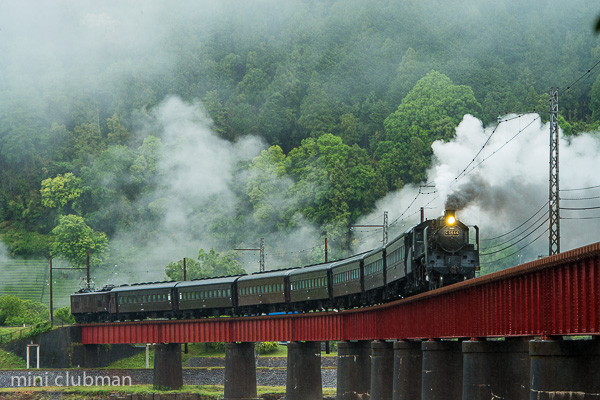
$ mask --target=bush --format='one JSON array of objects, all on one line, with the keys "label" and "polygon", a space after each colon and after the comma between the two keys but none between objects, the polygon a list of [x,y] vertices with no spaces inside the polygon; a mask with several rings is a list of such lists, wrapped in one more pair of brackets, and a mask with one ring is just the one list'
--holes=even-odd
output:
[{"label": "bush", "polygon": [[63,307],[56,310],[53,315],[54,317],[54,323],[57,324],[71,324],[75,323],[75,320],[73,316],[70,311],[69,307]]},{"label": "bush", "polygon": [[276,351],[278,347],[278,343],[276,342],[261,342],[260,345],[260,354],[266,354],[271,353]]},{"label": "bush", "polygon": [[49,317],[49,311],[47,307],[41,303],[28,300],[22,300],[16,296],[8,295],[0,297],[0,325],[9,326],[33,325],[48,321]]}]

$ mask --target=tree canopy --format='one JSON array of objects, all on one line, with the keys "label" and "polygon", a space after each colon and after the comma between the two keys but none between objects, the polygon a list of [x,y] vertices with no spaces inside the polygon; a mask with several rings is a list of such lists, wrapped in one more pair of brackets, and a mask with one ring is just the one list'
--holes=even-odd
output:
[{"label": "tree canopy", "polygon": [[[168,242],[182,246],[227,249],[270,233],[272,248],[290,246],[282,237],[299,227],[316,226],[315,243],[326,237],[336,240],[342,253],[352,240],[349,226],[373,210],[377,201],[392,191],[423,180],[431,163],[432,142],[451,140],[464,114],[473,114],[486,124],[495,123],[498,112],[547,111],[549,87],[561,86],[560,126],[571,136],[600,127],[600,82],[591,68],[600,57],[600,40],[591,27],[598,5],[592,1],[454,1],[335,0],[290,2],[272,1],[250,2],[237,1],[205,7],[191,1],[153,2],[145,5],[143,19],[137,8],[109,2],[90,7],[77,1],[60,7],[50,3],[39,5],[38,14],[53,16],[31,23],[31,10],[15,2],[0,17],[4,39],[0,45],[0,229],[0,237],[11,255],[25,257],[63,256],[78,267],[90,249],[94,263],[121,264],[133,248]],[[200,110],[190,123],[203,123],[205,129],[174,138],[163,122],[165,99],[178,98]],[[168,169],[180,155],[177,151],[203,135],[210,136],[198,158],[214,157],[206,171],[195,171],[184,163]],[[169,223],[190,234],[184,244],[175,232],[162,232]],[[219,193],[208,191],[210,183],[223,175]],[[193,203],[183,216],[181,203]],[[125,238],[130,241],[121,246],[108,246]],[[174,180],[169,173],[180,173],[186,179]],[[173,195],[168,190],[178,184],[180,191]],[[320,261],[316,251],[309,260]]]}]

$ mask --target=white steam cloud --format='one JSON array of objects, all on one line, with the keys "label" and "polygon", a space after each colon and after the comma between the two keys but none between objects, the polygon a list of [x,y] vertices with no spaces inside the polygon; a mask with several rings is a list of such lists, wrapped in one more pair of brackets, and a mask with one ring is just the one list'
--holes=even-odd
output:
[{"label": "white steam cloud", "polygon": [[[224,244],[213,231],[213,226],[235,217],[241,220],[242,231],[234,232],[240,241],[237,245],[244,248],[257,248],[261,237],[265,239],[265,245],[267,249],[266,270],[287,267],[290,253],[316,245],[315,240],[318,236],[318,229],[303,220],[296,220],[296,228],[284,235],[277,232],[275,225],[270,233],[256,231],[251,209],[238,213],[240,205],[246,202],[245,195],[247,188],[248,164],[268,146],[259,138],[246,135],[234,144],[217,136],[211,128],[212,122],[207,116],[200,103],[189,104],[174,96],[165,100],[147,116],[152,120],[151,129],[158,127],[162,145],[160,160],[157,166],[159,181],[156,188],[140,200],[140,205],[153,211],[155,220],[144,224],[137,224],[125,232],[120,232],[112,243],[113,250],[129,263],[119,270],[123,270],[123,278],[118,282],[161,280],[164,276],[164,267],[169,263],[187,257],[196,258],[199,249],[223,251],[232,250],[230,243]],[[242,267],[249,272],[258,271],[259,252],[240,253]],[[289,207],[295,199],[270,199],[274,208]],[[278,181],[272,176],[273,184],[284,188],[292,184],[282,178]],[[224,227],[225,234],[230,235],[235,227]],[[139,272],[133,278],[130,271]]]},{"label": "white steam cloud", "polygon": [[165,100],[147,116],[153,120],[153,128],[158,127],[162,145],[157,167],[159,179],[155,189],[140,200],[140,206],[150,209],[155,219],[145,224],[137,224],[126,232],[120,232],[112,243],[113,249],[131,263],[123,268],[138,270],[146,275],[137,277],[142,280],[163,279],[164,267],[170,262],[189,257],[196,258],[199,249],[215,247],[220,250],[217,242],[207,234],[211,225],[219,217],[232,215],[238,202],[237,195],[245,183],[236,166],[248,162],[258,155],[265,145],[259,138],[248,136],[235,143],[219,138],[210,128],[211,122],[199,103],[189,104],[174,96]]},{"label": "white steam cloud", "polygon": [[[479,225],[483,239],[504,234],[521,225],[541,209],[540,213],[513,234],[504,238],[509,238],[531,226],[523,235],[531,234],[510,249],[515,251],[531,242],[539,236],[538,240],[525,248],[519,253],[523,262],[548,254],[548,234],[543,232],[548,226],[547,218],[542,215],[548,209],[549,155],[549,124],[542,124],[538,115],[530,114],[519,117],[510,115],[496,127],[484,128],[481,121],[467,114],[456,130],[456,138],[446,143],[440,141],[433,143],[434,163],[428,174],[429,187],[420,188],[410,187],[389,195],[378,204],[378,210],[366,219],[372,220],[374,215],[381,215],[386,209],[390,214],[390,222],[398,221],[391,229],[392,235],[408,229],[419,221],[419,207],[426,207],[426,218],[435,218],[441,215],[446,207],[459,209],[458,215],[467,225]],[[600,240],[600,228],[593,218],[594,210],[569,210],[565,208],[588,208],[597,206],[600,189],[592,187],[600,185],[600,178],[597,173],[600,141],[597,135],[584,134],[570,138],[560,137],[560,177],[561,199],[561,237],[561,252]],[[362,241],[359,236],[361,247],[367,248],[379,245],[374,241]]]}]

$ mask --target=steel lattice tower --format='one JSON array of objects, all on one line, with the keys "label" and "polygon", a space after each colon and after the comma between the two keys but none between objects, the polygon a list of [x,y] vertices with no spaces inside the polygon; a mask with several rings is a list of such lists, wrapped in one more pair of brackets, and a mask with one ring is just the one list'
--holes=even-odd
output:
[{"label": "steel lattice tower", "polygon": [[558,114],[558,88],[552,88],[550,92],[551,117],[550,120],[550,160],[549,183],[549,255],[554,255],[560,253],[560,217],[559,194],[559,137]]}]

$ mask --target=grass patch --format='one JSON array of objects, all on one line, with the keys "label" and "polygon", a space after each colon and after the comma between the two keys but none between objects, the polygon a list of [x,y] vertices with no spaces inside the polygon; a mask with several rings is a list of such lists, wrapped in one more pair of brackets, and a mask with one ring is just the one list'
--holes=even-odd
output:
[{"label": "grass patch", "polygon": [[[134,386],[111,387],[93,386],[63,387],[52,387],[0,388],[0,398],[7,400],[37,399],[44,398],[44,393],[60,393],[64,399],[88,399],[97,398],[96,396],[104,396],[108,397],[112,394],[132,394],[147,395],[153,393],[167,394],[174,393],[197,393],[202,396],[210,397],[215,399],[224,397],[224,387],[219,385],[193,386],[195,385],[183,386],[180,390],[164,391],[159,392],[150,385],[136,385]],[[285,394],[285,387],[281,386],[277,387],[262,386],[258,386],[257,391],[258,395],[271,393],[278,394]],[[337,391],[333,388],[323,388],[323,396],[333,396]]]},{"label": "grass patch", "polygon": [[22,369],[26,368],[26,361],[12,353],[6,351],[0,348],[0,369]]},{"label": "grass patch", "polygon": [[41,399],[44,393],[60,393],[66,399],[77,399],[98,398],[95,396],[104,396],[108,398],[111,394],[134,394],[147,395],[153,393],[169,394],[170,393],[197,393],[202,396],[208,396],[214,398],[222,397],[224,394],[223,386],[214,385],[200,386],[189,385],[183,386],[180,390],[162,391],[157,391],[150,385],[135,385],[131,386],[111,387],[97,386],[57,387],[0,388],[0,398],[5,399],[23,399],[25,394],[32,394],[32,399]]},{"label": "grass patch", "polygon": [[20,330],[24,328],[21,326],[17,327],[0,327],[0,335],[9,334]]}]

